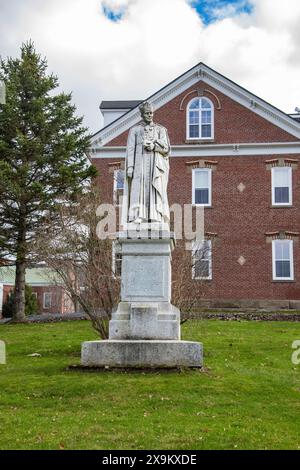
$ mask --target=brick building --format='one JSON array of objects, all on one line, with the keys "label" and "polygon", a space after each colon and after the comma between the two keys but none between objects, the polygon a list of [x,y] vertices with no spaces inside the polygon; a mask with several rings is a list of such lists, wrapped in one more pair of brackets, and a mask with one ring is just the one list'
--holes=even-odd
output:
[{"label": "brick building", "polygon": [[[300,115],[288,115],[253,94],[205,65],[200,63],[148,98],[155,108],[155,121],[168,128],[172,149],[170,161],[169,193],[169,203],[200,205],[204,207],[207,244],[211,247],[208,256],[198,262],[207,264],[206,287],[202,304],[218,306],[273,306],[277,308],[300,307],[300,264],[299,241],[300,219]],[[94,135],[91,145],[90,158],[99,171],[99,184],[101,188],[103,202],[117,202],[118,194],[122,191],[123,179],[122,165],[124,161],[128,130],[140,121],[139,101],[102,102],[100,108],[104,117],[104,128]],[[211,243],[209,234],[214,234],[215,242]],[[200,281],[193,270],[194,282]]]},{"label": "brick building", "polygon": [[[64,314],[73,313],[75,309],[73,304],[62,285],[61,287],[55,280],[55,273],[50,271],[48,268],[39,268],[28,268],[26,271],[26,284],[31,286],[33,294],[36,296],[37,300],[39,314],[49,313],[52,314]],[[0,319],[2,316],[2,308],[6,301],[9,295],[14,290],[15,276],[15,267],[3,266],[0,269]]]}]

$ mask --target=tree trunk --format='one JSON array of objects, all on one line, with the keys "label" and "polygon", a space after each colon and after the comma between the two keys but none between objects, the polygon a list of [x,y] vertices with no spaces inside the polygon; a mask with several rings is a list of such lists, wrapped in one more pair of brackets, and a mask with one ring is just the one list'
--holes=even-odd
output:
[{"label": "tree trunk", "polygon": [[15,288],[15,307],[13,315],[13,322],[26,322],[25,307],[25,285],[26,263],[23,261],[16,260],[16,265]]},{"label": "tree trunk", "polygon": [[13,316],[13,322],[26,322],[25,307],[25,286],[26,264],[26,223],[25,210],[22,206],[20,212],[19,229],[18,243],[17,252],[16,267],[15,286],[15,306]]}]

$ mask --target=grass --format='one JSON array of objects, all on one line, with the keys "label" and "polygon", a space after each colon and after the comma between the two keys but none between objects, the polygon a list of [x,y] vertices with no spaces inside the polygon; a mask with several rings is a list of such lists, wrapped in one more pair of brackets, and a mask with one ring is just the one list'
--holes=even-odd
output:
[{"label": "grass", "polygon": [[[0,365],[0,449],[237,449],[300,449],[300,366],[291,364],[292,341],[300,338],[300,324],[282,322],[245,322],[191,321],[183,325],[183,339],[204,342],[206,371],[158,372],[83,372],[65,370],[69,365],[79,363],[81,342],[98,337],[87,321],[65,323],[17,325],[0,325],[0,338],[6,342],[8,354],[6,366]],[[32,353],[39,353],[42,357],[27,357]]]}]

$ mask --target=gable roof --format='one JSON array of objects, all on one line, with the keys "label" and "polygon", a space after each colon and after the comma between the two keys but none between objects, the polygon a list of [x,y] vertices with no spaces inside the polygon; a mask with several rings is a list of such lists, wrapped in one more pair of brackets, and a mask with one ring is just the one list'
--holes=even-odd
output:
[{"label": "gable roof", "polygon": [[[55,272],[48,268],[42,267],[44,268],[28,268],[26,271],[26,278],[25,280],[26,284],[33,286],[36,285],[43,285],[48,286],[52,285],[54,286],[59,284],[59,280]],[[15,285],[15,267],[11,266],[0,267],[0,283],[4,284]]]},{"label": "gable roof", "polygon": [[[283,130],[300,139],[300,123],[287,114],[247,90],[201,62],[144,100],[149,101],[153,104],[155,110],[159,108],[195,84],[200,80],[216,89]],[[91,150],[101,147],[140,121],[139,104],[112,122],[91,137]]]}]

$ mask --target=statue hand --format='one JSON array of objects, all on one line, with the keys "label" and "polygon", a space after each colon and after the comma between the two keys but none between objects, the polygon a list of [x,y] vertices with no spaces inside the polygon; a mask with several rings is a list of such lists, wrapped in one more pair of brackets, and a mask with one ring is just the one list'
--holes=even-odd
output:
[{"label": "statue hand", "polygon": [[145,149],[148,151],[153,151],[155,147],[154,143],[150,141],[146,141],[144,144]]},{"label": "statue hand", "polygon": [[133,175],[133,167],[129,168],[128,167],[127,173],[127,177],[131,179],[132,179]]}]

